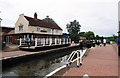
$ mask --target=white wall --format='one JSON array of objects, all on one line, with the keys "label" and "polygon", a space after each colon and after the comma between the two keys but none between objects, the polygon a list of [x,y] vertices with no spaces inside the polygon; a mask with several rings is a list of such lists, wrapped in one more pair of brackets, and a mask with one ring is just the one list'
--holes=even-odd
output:
[{"label": "white wall", "polygon": [[[15,24],[15,33],[27,33],[28,31],[28,27],[29,23],[24,16],[24,14],[20,14],[18,19]],[[19,26],[22,25],[23,25],[23,31],[19,31]]]}]

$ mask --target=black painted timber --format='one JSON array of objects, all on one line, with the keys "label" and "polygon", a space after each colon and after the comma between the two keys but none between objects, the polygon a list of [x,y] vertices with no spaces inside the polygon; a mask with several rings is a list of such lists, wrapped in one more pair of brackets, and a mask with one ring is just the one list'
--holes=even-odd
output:
[{"label": "black painted timber", "polygon": [[[54,56],[54,53],[62,52],[69,51],[70,50],[78,47],[79,49],[80,45],[76,46],[68,47],[65,47],[54,49],[41,51],[34,54],[30,54],[22,56],[5,59],[2,59],[2,66],[3,70],[8,68],[11,67],[18,65],[21,63],[22,63],[32,60],[39,58],[42,56],[46,55],[47,54],[51,54],[49,55],[53,54]],[[58,46],[57,45],[57,47],[58,47]]]},{"label": "black painted timber", "polygon": [[[63,44],[63,45],[51,45],[51,46],[48,45],[48,46],[38,46],[34,48],[22,48],[26,46],[21,46],[21,47],[19,47],[19,49],[24,51],[31,51],[31,52],[36,52],[36,51],[50,50],[50,49],[54,49],[54,48],[61,48],[61,47],[66,47],[66,46],[69,46],[70,44]],[[27,47],[27,46],[26,47]]]}]

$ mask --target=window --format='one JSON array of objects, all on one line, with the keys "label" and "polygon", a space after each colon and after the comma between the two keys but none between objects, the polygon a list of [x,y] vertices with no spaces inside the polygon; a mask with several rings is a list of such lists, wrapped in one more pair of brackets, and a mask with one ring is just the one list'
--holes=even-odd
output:
[{"label": "window", "polygon": [[56,30],[56,33],[58,33],[58,30]]},{"label": "window", "polygon": [[51,31],[51,29],[47,29],[47,32],[50,33]]},{"label": "window", "polygon": [[19,26],[19,31],[23,31],[23,26]]},{"label": "window", "polygon": [[37,31],[40,32],[40,28],[37,28]]}]

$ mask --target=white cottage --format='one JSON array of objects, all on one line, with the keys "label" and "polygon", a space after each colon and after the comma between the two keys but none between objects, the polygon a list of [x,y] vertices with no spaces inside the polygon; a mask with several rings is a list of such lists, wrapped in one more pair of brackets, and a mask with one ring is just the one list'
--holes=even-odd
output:
[{"label": "white cottage", "polygon": [[34,16],[34,18],[23,15],[25,14],[20,14],[18,20],[16,21],[15,28],[15,34],[17,35],[17,39],[23,38],[25,41],[26,37],[28,37],[32,40],[35,40],[35,38],[41,38],[41,43],[43,42],[42,41],[46,42],[46,41],[42,40],[42,39],[43,38],[48,41],[51,41],[47,39],[49,38],[50,39],[51,37],[52,41],[53,42],[55,43],[56,38],[57,40],[56,44],[57,43],[59,43],[58,40],[59,42],[62,37],[62,30],[55,22],[51,17],[50,19],[48,15],[45,19],[42,20],[37,18],[37,13],[35,13]]}]

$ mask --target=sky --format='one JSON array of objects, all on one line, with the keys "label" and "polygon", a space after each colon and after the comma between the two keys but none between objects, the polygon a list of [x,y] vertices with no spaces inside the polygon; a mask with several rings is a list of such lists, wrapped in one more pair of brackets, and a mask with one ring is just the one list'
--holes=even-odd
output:
[{"label": "sky", "polygon": [[63,29],[63,33],[67,33],[66,24],[71,22],[75,20],[76,20],[80,23],[81,27],[81,32],[93,31],[96,34],[94,35],[107,36],[112,36],[113,34],[117,35],[118,29],[118,1],[120,0],[0,0],[0,18],[2,18],[3,19],[1,23],[2,26],[9,26],[7,27],[15,26],[15,24],[20,14],[24,13],[24,15],[28,16],[33,17],[36,11],[39,19],[44,19],[47,15],[51,18]]}]

